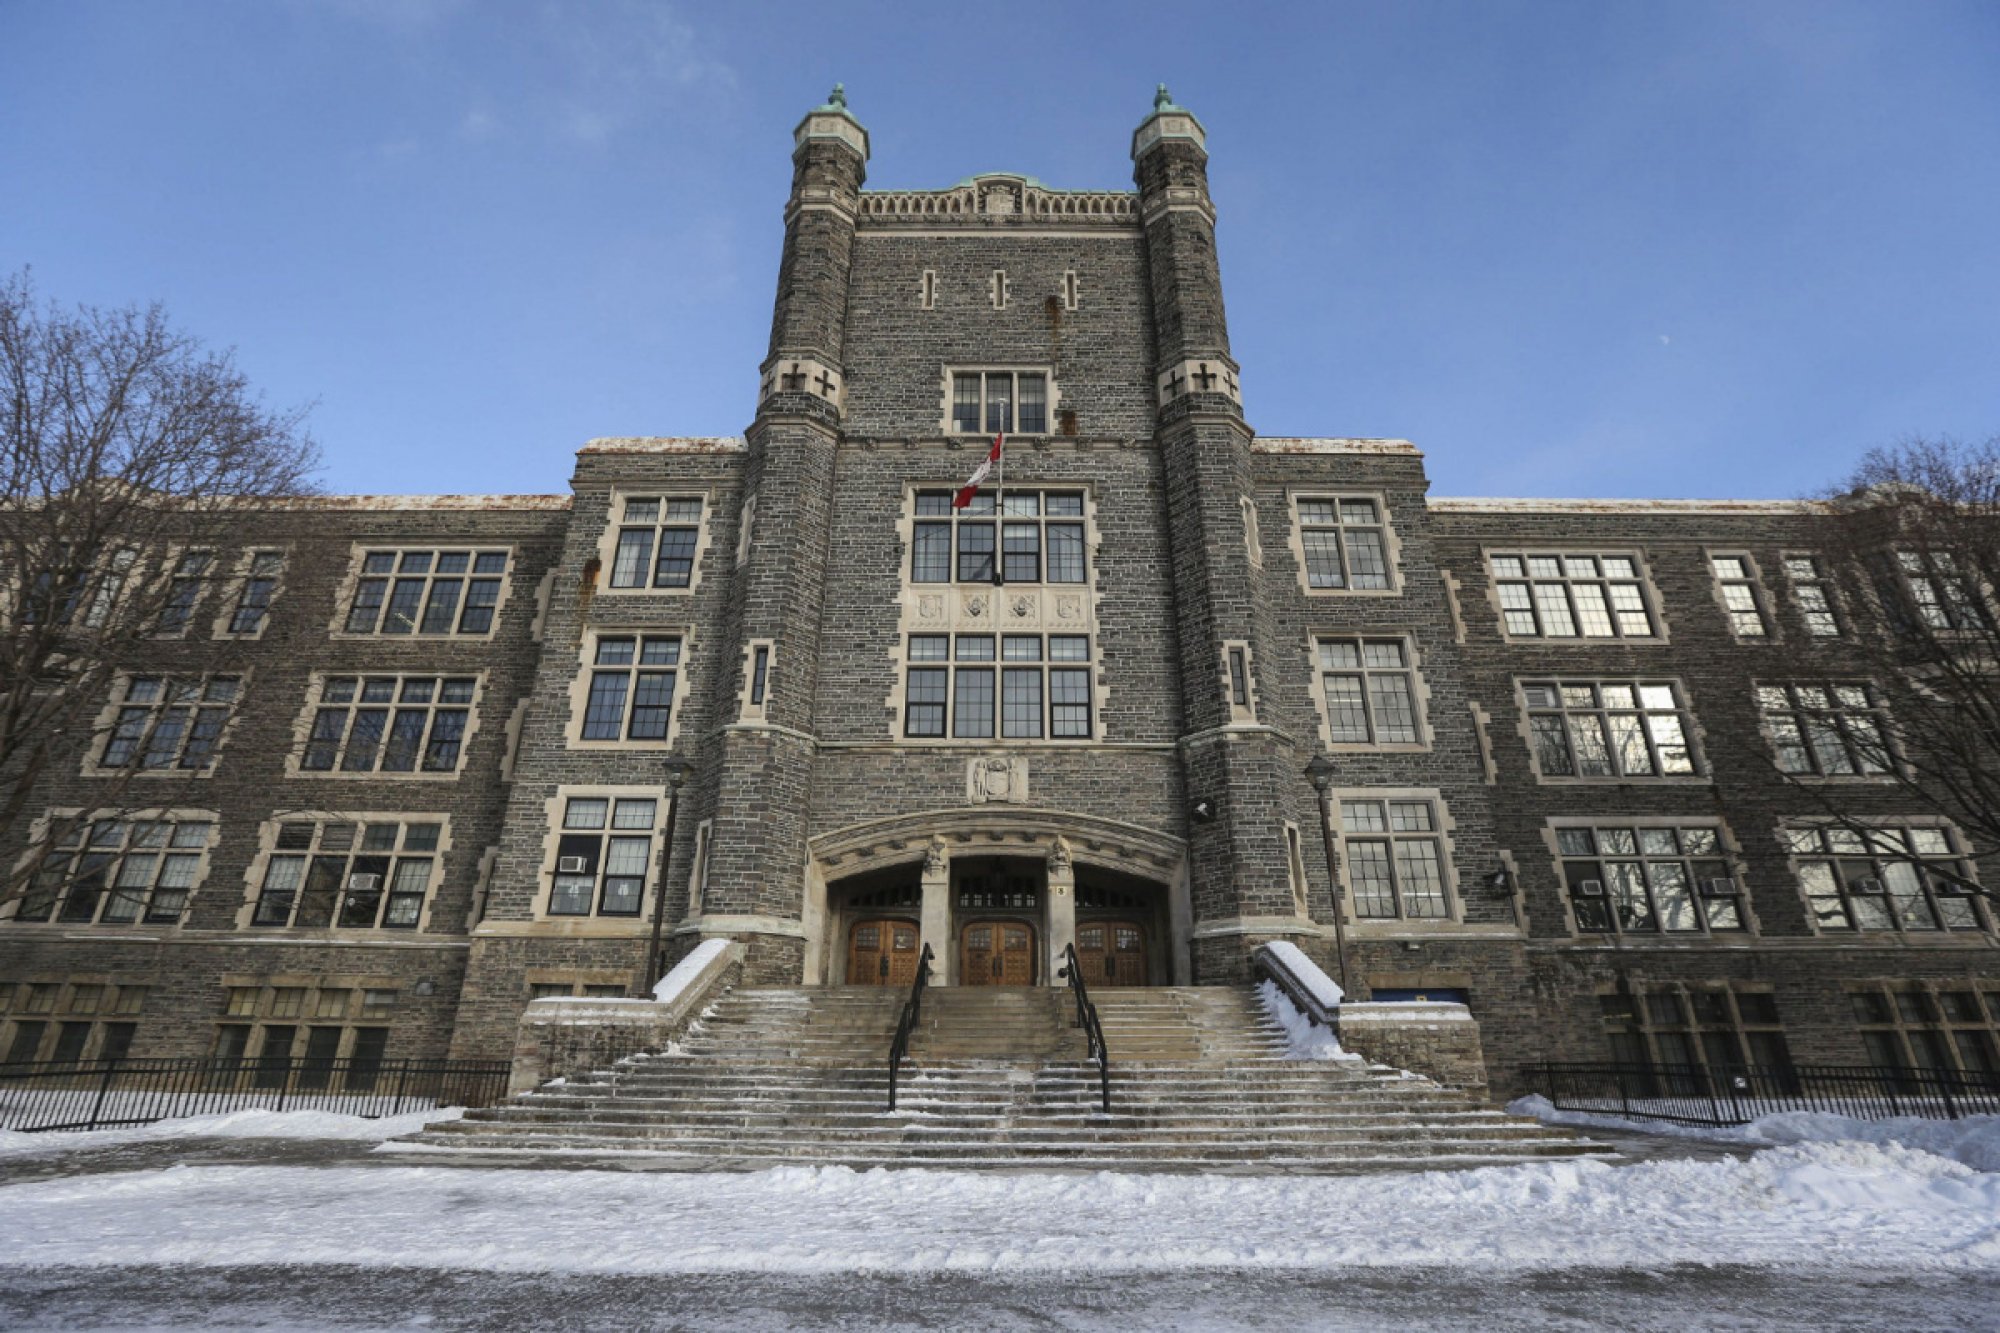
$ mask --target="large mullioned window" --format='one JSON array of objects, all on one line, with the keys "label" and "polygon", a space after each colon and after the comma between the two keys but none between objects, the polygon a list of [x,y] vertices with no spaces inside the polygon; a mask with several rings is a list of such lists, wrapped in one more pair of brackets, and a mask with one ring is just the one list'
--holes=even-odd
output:
[{"label": "large mullioned window", "polygon": [[1315,642],[1330,743],[1338,745],[1391,745],[1421,742],[1408,642],[1400,638],[1319,637]]},{"label": "large mullioned window", "polygon": [[993,583],[997,558],[1004,583],[1083,584],[1087,578],[1082,496],[1081,492],[1007,489],[1004,514],[1000,514],[997,493],[983,490],[961,511],[951,509],[952,492],[927,490],[916,495],[910,578],[913,583]]},{"label": "large mullioned window", "polygon": [[112,728],[97,762],[102,769],[206,770],[215,762],[215,750],[241,690],[241,678],[233,675],[202,678],[137,675],[125,678]]},{"label": "large mullioned window", "polygon": [[1757,700],[1775,749],[1778,767],[1787,774],[1832,777],[1881,775],[1889,772],[1892,758],[1886,738],[1886,715],[1872,687],[1866,684],[1812,683],[1757,687]]},{"label": "large mullioned window", "polygon": [[1543,777],[1627,779],[1694,775],[1698,770],[1689,738],[1690,724],[1676,687],[1669,682],[1560,680],[1522,683],[1535,759]]},{"label": "large mullioned window", "polygon": [[473,636],[490,633],[510,555],[506,550],[369,550],[363,554],[361,572],[344,626],[344,633],[363,635]]},{"label": "large mullioned window", "polygon": [[705,503],[700,496],[623,497],[621,518],[612,559],[610,586],[615,589],[657,588],[682,589],[691,587]]},{"label": "large mullioned window", "polygon": [[653,858],[656,803],[653,799],[573,796],[566,799],[557,846],[557,863],[547,911],[550,916],[638,916]]},{"label": "large mullioned window", "polygon": [[360,929],[415,929],[421,919],[423,905],[434,877],[441,832],[440,822],[379,819],[361,823],[345,821],[289,821],[279,824],[252,918],[255,926]]},{"label": "large mullioned window", "polygon": [[76,825],[43,860],[21,900],[13,920],[84,924],[164,924],[179,921],[190,893],[202,877],[204,858],[215,826],[212,819],[134,819],[100,819]]},{"label": "large mullioned window", "polygon": [[1386,526],[1379,502],[1372,497],[1339,496],[1296,499],[1296,514],[1304,557],[1307,587],[1312,590],[1386,590],[1392,588],[1386,537]]},{"label": "large mullioned window", "polygon": [[1441,919],[1451,915],[1446,883],[1446,866],[1436,802],[1426,799],[1377,799],[1356,797],[1340,801],[1340,817],[1347,873],[1355,917],[1365,919]]},{"label": "large mullioned window", "polygon": [[662,742],[668,739],[683,644],[678,635],[602,635],[597,638],[580,738],[586,741],[623,741]]},{"label": "large mullioned window", "polygon": [[477,683],[474,677],[399,676],[337,677],[325,679],[300,767],[305,772],[451,773],[458,769]]},{"label": "large mullioned window", "polygon": [[1787,830],[1786,837],[1813,920],[1821,932],[1979,930],[1984,925],[1977,899],[1959,884],[1970,880],[1971,869],[1951,830],[1938,827],[1879,827],[1863,830],[1844,827],[1803,827]]},{"label": "large mullioned window", "polygon": [[952,430],[964,434],[1045,434],[1048,430],[1048,380],[1045,372],[1006,371],[958,372],[952,376]]},{"label": "large mullioned window", "polygon": [[905,736],[918,738],[1087,739],[1092,735],[1089,639],[1086,635],[957,635],[910,635],[905,696]]},{"label": "large mullioned window", "polygon": [[1657,625],[1646,598],[1637,558],[1627,555],[1569,552],[1546,553],[1491,553],[1488,559],[1508,636],[1518,638],[1648,638],[1657,636]]},{"label": "large mullioned window", "polygon": [[1602,826],[1558,828],[1556,835],[1564,874],[1579,931],[1611,933],[1692,933],[1743,929],[1739,882],[1732,876],[1718,828],[1712,825],[1634,826],[1607,824]]}]

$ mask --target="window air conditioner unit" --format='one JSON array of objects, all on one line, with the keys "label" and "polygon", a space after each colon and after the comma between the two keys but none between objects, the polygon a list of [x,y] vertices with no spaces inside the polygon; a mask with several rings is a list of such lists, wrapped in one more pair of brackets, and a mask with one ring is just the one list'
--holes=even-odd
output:
[{"label": "window air conditioner unit", "polygon": [[1702,896],[1712,898],[1723,898],[1740,896],[1740,888],[1736,880],[1728,877],[1718,877],[1703,881],[1701,888]]},{"label": "window air conditioner unit", "polygon": [[1974,890],[1962,884],[1933,877],[1930,882],[1935,893],[1940,896],[1947,897],[1966,897],[1975,896]]},{"label": "window air conditioner unit", "polygon": [[381,882],[380,874],[357,873],[349,876],[347,886],[350,892],[371,892],[377,889]]},{"label": "window air conditioner unit", "polygon": [[1599,897],[1604,896],[1604,888],[1602,882],[1596,879],[1586,879],[1579,882],[1577,886],[1577,892],[1580,896],[1589,897]]},{"label": "window air conditioner unit", "polygon": [[564,856],[558,858],[557,871],[562,874],[579,874],[586,873],[586,858],[581,856]]},{"label": "window air conditioner unit", "polygon": [[1851,884],[1849,890],[1851,894],[1869,896],[1879,896],[1885,893],[1884,883],[1878,878],[1870,876],[1862,878]]}]

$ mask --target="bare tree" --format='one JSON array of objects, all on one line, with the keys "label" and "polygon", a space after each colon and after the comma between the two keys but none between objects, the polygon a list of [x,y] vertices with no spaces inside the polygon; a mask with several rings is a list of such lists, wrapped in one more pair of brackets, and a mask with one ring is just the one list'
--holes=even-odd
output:
[{"label": "bare tree", "polygon": [[1916,856],[1878,833],[1880,804],[1863,785],[1819,783],[1801,775],[1827,768],[1812,752],[1838,753],[1844,728],[1848,763],[1894,787],[1901,806],[1949,820],[1967,840],[1965,860],[1976,864],[2000,854],[2000,578],[2000,437],[1975,446],[1951,440],[1913,439],[1868,453],[1846,481],[1823,497],[1825,573],[1838,601],[1823,612],[1844,622],[1839,648],[1852,662],[1851,673],[1879,690],[1888,726],[1881,734],[1834,716],[1841,704],[1775,735],[1778,768],[1822,807],[1828,818],[1880,856],[1917,861],[1947,892],[1988,894],[1956,855]]},{"label": "bare tree", "polygon": [[[303,426],[303,412],[266,409],[226,353],[212,352],[171,326],[162,307],[70,310],[39,302],[25,271],[0,284],[0,421],[0,752],[0,836],[20,835],[35,791],[56,764],[92,742],[116,671],[143,659],[147,644],[183,614],[189,578],[258,501],[308,492],[319,452]],[[17,891],[26,874],[20,866],[0,866],[0,902]],[[100,808],[124,799],[117,774],[91,793]],[[38,842],[58,841],[69,830],[55,825],[41,830]]]}]

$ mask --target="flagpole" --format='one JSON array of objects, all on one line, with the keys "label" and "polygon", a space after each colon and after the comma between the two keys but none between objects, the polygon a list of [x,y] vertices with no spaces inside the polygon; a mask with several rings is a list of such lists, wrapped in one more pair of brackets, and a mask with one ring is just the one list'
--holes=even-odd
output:
[{"label": "flagpole", "polygon": [[1005,587],[1004,569],[1005,490],[1004,479],[1005,467],[1004,428],[996,437],[996,447],[999,451],[996,511],[996,545],[993,583],[996,588]]}]

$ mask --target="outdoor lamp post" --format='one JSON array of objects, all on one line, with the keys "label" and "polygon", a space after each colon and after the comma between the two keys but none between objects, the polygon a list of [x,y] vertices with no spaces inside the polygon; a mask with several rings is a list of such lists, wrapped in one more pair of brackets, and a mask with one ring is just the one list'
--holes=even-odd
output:
[{"label": "outdoor lamp post", "polygon": [[1333,904],[1338,980],[1343,992],[1347,992],[1349,987],[1344,929],[1343,893],[1339,871],[1339,864],[1331,831],[1332,817],[1332,783],[1338,767],[1330,756],[1320,753],[1307,764],[1306,772],[1318,792],[1321,818],[1320,824]]},{"label": "outdoor lamp post", "polygon": [[676,754],[669,753],[663,760],[662,764],[669,795],[669,806],[660,859],[660,866],[653,907],[650,942],[645,970],[644,991],[649,996],[660,978],[659,963],[661,953],[666,891],[678,808],[679,792],[694,767],[692,763]]}]

